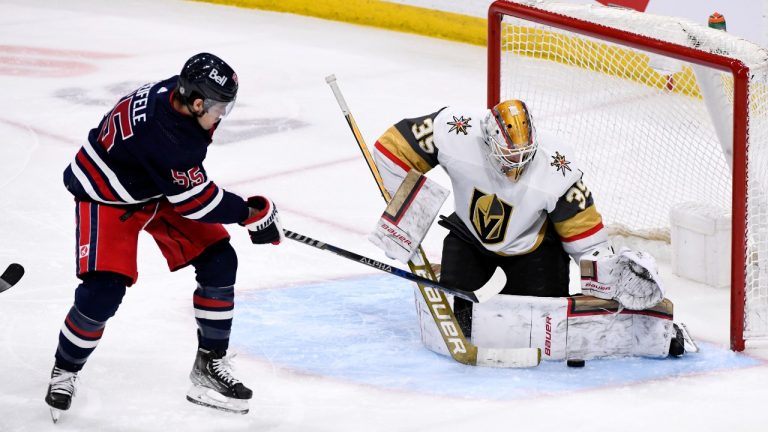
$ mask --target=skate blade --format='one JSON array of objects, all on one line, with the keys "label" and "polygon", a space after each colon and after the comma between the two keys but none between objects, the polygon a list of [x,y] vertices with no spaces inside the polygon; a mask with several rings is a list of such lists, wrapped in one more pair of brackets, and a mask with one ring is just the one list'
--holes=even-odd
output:
[{"label": "skate blade", "polygon": [[50,413],[52,421],[55,425],[57,423],[59,419],[61,414],[61,410],[54,408],[50,408]]},{"label": "skate blade", "polygon": [[248,400],[230,398],[222,395],[214,390],[200,386],[193,386],[188,392],[186,396],[187,400],[195,404],[231,413],[242,414],[247,414],[249,411],[249,405]]}]

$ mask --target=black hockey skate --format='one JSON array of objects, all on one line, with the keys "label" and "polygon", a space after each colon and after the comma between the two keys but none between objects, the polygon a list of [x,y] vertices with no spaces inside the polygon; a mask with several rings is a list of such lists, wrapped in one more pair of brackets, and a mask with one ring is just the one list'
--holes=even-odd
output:
[{"label": "black hockey skate", "polygon": [[673,323],[673,328],[674,334],[670,341],[669,356],[676,357],[681,357],[685,353],[684,344],[684,340],[682,332],[678,325]]},{"label": "black hockey skate", "polygon": [[233,413],[246,414],[249,410],[248,400],[252,398],[252,391],[231,375],[230,359],[225,352],[220,353],[199,348],[190,376],[193,385],[187,394],[187,400],[193,403]]},{"label": "black hockey skate", "polygon": [[677,326],[683,338],[684,342],[684,348],[686,353],[699,353],[699,348],[696,342],[690,334],[687,327],[684,323],[678,323]]},{"label": "black hockey skate", "polygon": [[59,419],[61,412],[69,409],[72,398],[75,394],[77,381],[77,372],[71,372],[55,366],[51,373],[51,378],[45,399],[46,403],[50,406],[52,420],[55,424]]}]

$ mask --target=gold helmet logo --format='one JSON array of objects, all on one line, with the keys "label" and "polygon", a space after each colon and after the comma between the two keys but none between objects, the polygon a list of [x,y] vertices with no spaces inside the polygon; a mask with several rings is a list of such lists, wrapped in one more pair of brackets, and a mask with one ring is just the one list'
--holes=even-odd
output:
[{"label": "gold helmet logo", "polygon": [[486,244],[494,244],[502,242],[505,238],[506,230],[513,208],[511,205],[501,200],[494,194],[489,195],[474,188],[473,196],[470,205],[470,214],[472,225],[482,242]]}]

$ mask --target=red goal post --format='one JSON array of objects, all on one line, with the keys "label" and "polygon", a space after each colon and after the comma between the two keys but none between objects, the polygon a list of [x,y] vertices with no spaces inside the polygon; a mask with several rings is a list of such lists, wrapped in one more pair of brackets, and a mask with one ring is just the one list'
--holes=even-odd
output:
[{"label": "red goal post", "polygon": [[[669,212],[676,200],[701,202],[730,209],[732,218],[730,321],[731,348],[739,352],[745,348],[745,338],[768,336],[768,241],[767,178],[760,172],[768,158],[768,146],[767,93],[768,57],[762,48],[726,33],[675,18],[654,16],[630,10],[599,6],[520,0],[493,2],[488,11],[488,107],[502,99],[519,98],[527,102],[537,125],[567,135],[582,162],[603,154],[607,155],[585,174],[607,224],[640,236],[656,232],[669,239]],[[727,78],[712,78],[720,101],[710,98],[701,77],[723,75]],[[626,197],[637,194],[640,204],[633,204]],[[723,100],[731,105],[723,110]]]}]

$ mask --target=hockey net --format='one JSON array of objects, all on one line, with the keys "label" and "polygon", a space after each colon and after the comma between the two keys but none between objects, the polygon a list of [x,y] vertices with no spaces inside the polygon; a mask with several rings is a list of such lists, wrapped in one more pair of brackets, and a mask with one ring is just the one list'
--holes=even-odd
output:
[{"label": "hockey net", "polygon": [[489,8],[488,105],[513,97],[527,102],[537,127],[565,138],[575,149],[576,156],[606,224],[613,232],[669,241],[671,208],[679,203],[694,203],[724,209],[732,213],[731,348],[743,351],[745,339],[768,337],[768,52],[757,45],[727,33],[681,19],[658,16],[613,7],[568,4],[549,1],[497,1]]}]

